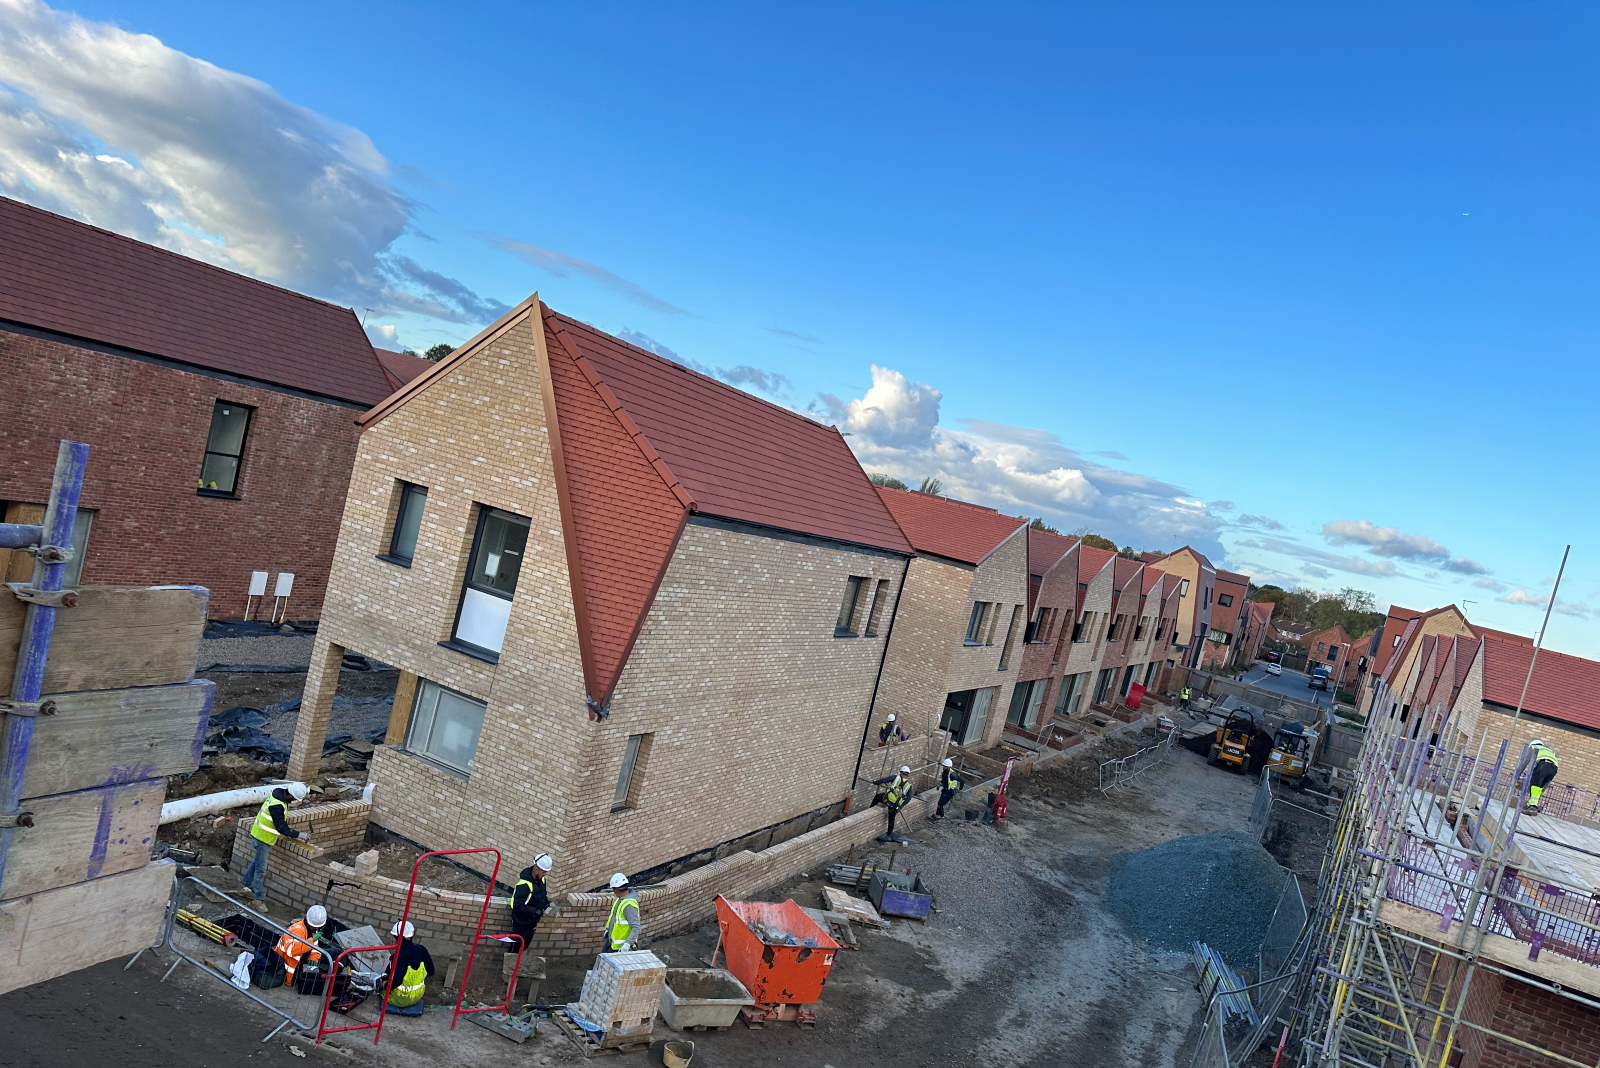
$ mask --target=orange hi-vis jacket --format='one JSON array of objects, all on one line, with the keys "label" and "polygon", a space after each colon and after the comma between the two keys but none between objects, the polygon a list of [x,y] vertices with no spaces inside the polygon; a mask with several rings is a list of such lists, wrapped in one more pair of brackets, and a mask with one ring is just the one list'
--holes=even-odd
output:
[{"label": "orange hi-vis jacket", "polygon": [[312,937],[310,930],[303,918],[295,920],[277,942],[275,952],[284,960],[286,968],[285,986],[292,982],[298,966],[307,953],[311,954],[312,961],[317,961],[321,955],[310,946]]}]

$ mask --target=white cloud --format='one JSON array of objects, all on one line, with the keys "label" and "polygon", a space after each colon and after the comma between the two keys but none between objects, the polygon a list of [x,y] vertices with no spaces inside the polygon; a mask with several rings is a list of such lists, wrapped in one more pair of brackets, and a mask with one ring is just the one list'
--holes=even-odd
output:
[{"label": "white cloud", "polygon": [[1389,577],[1400,573],[1392,561],[1374,561],[1356,557],[1347,557],[1296,543],[1277,539],[1245,540],[1239,543],[1242,547],[1253,548],[1298,558],[1310,566],[1303,568],[1315,577],[1325,578],[1327,569],[1372,577]]},{"label": "white cloud", "polygon": [[872,366],[872,384],[861,397],[847,401],[822,393],[805,410],[810,416],[837,424],[867,469],[892,474],[913,485],[928,476],[940,477],[949,496],[994,506],[1009,514],[1038,515],[1064,531],[1086,525],[1122,544],[1168,549],[1174,541],[1193,544],[1219,561],[1224,553],[1216,537],[1219,524],[1206,505],[1176,487],[1146,476],[1107,467],[1086,459],[1049,432],[977,420],[963,420],[964,430],[940,425],[941,392],[931,385],[913,381],[894,369]]},{"label": "white cloud", "polygon": [[1253,526],[1268,530],[1285,530],[1284,524],[1265,515],[1249,514],[1241,514],[1238,519],[1238,523],[1242,526]]},{"label": "white cloud", "polygon": [[482,322],[504,306],[392,252],[393,243],[410,230],[417,205],[391,183],[388,163],[364,133],[287,101],[268,84],[171,49],[156,38],[59,12],[36,0],[0,0],[0,193],[206,261],[325,298],[385,314],[410,312],[458,323]]},{"label": "white cloud", "polygon": [[374,342],[379,343],[379,347],[390,347],[398,344],[398,328],[391,324],[374,324],[367,327],[367,332]]},{"label": "white cloud", "polygon": [[1367,520],[1339,520],[1325,524],[1321,532],[1329,543],[1336,546],[1361,545],[1374,555],[1435,565],[1442,570],[1464,575],[1485,575],[1491,572],[1486,566],[1467,558],[1453,555],[1442,543],[1428,536],[1401,532],[1396,527],[1379,527]]},{"label": "white cloud", "polygon": [[[1548,604],[1548,595],[1531,593],[1518,586],[1495,600],[1512,605],[1542,609]],[[1593,610],[1586,606],[1578,603],[1567,601],[1558,597],[1555,602],[1552,611],[1557,614],[1587,619],[1595,614]]]},{"label": "white cloud", "polygon": [[785,375],[744,364],[728,368],[712,367],[681,355],[671,348],[642,332],[632,330],[624,326],[616,334],[624,340],[709,377],[717,378],[732,385],[743,387],[748,386],[770,394],[784,394],[791,385]]},{"label": "white cloud", "polygon": [[1505,592],[1508,587],[1503,583],[1490,577],[1482,577],[1473,582],[1473,587],[1485,589],[1498,593]]}]

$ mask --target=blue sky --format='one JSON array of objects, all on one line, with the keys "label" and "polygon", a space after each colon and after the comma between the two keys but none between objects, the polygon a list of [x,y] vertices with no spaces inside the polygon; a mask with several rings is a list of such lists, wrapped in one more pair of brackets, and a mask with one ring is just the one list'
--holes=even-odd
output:
[{"label": "blue sky", "polygon": [[536,288],[551,305],[843,427],[869,470],[939,475],[955,494],[1153,549],[1191,541],[1241,571],[1329,590],[1352,585],[1418,609],[1455,600],[1491,626],[1532,632],[1564,543],[1574,543],[1551,644],[1600,656],[1600,576],[1592,499],[1596,248],[1595,9],[1586,6],[1394,5],[1176,7],[724,6],[82,3],[73,8],[0,0],[0,191],[360,308],[381,344],[457,343]]}]

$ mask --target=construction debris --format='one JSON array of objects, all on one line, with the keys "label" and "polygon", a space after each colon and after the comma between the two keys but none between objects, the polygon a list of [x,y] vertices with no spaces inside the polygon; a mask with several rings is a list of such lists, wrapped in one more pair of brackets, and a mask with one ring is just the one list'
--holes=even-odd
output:
[{"label": "construction debris", "polygon": [[858,899],[832,887],[822,887],[821,891],[828,911],[845,915],[853,922],[877,928],[886,928],[887,924],[869,902]]}]

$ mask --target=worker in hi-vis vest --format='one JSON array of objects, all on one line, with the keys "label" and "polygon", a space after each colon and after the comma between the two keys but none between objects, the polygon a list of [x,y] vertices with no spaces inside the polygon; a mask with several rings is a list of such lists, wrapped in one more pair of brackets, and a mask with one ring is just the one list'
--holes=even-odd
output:
[{"label": "worker in hi-vis vest", "polygon": [[610,877],[609,886],[614,896],[613,904],[607,921],[606,942],[608,952],[628,952],[640,941],[641,929],[638,896],[630,887],[628,876],[619,872]]},{"label": "worker in hi-vis vest", "polygon": [[1558,768],[1556,753],[1543,740],[1535,739],[1528,744],[1521,756],[1514,772],[1513,781],[1518,783],[1531,764],[1530,792],[1525,811],[1536,814],[1540,809],[1543,793],[1556,776]]},{"label": "worker in hi-vis vest", "polygon": [[384,1011],[406,1016],[422,1016],[424,1009],[423,999],[426,979],[435,973],[435,967],[427,948],[415,941],[415,927],[408,919],[403,926],[397,921],[391,929],[391,934],[398,942],[391,967],[394,976]]},{"label": "worker in hi-vis vest", "polygon": [[940,779],[940,794],[937,808],[934,818],[942,820],[946,818],[944,810],[946,806],[959,792],[965,788],[965,781],[955,772],[953,758],[946,758],[941,762]]},{"label": "worker in hi-vis vest", "polygon": [[908,740],[909,736],[905,732],[897,723],[897,716],[891,712],[879,729],[879,748]]},{"label": "worker in hi-vis vest", "polygon": [[903,764],[897,774],[873,781],[875,785],[887,785],[883,800],[888,810],[888,826],[886,832],[878,837],[880,841],[890,841],[894,839],[896,818],[899,810],[915,797],[911,777],[911,767]]},{"label": "worker in hi-vis vest", "polygon": [[1191,697],[1191,688],[1186,684],[1180,692],[1180,703],[1182,707],[1187,708]]},{"label": "worker in hi-vis vest", "polygon": [[289,806],[305,799],[309,791],[303,783],[293,782],[274,790],[262,804],[251,827],[251,836],[256,844],[254,858],[241,877],[241,881],[251,889],[254,897],[264,907],[264,886],[270,849],[284,836],[300,840],[309,840],[308,832],[296,832],[288,826],[286,817]]}]

